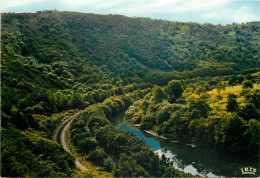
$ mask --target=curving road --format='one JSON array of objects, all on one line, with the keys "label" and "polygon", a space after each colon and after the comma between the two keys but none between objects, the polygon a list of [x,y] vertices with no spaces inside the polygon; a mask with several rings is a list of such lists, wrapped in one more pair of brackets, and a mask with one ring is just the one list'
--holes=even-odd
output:
[{"label": "curving road", "polygon": [[[74,119],[79,113],[77,113],[70,118],[63,122],[63,124],[57,129],[53,138],[53,140],[59,143],[61,143],[61,144],[64,148],[64,149],[72,154],[72,153],[69,148],[66,141],[66,132],[71,123]],[[86,171],[88,170],[83,164],[79,162],[77,158],[76,159],[75,164],[77,168],[81,170],[82,171]]]}]

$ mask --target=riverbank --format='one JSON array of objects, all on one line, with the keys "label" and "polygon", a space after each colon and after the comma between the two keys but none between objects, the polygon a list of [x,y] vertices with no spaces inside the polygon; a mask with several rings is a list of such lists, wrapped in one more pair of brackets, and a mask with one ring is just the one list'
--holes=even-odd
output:
[{"label": "riverbank", "polygon": [[[153,131],[149,130],[143,130],[144,132],[149,134],[155,137],[156,137],[169,141],[173,143],[177,143],[179,141],[171,141],[167,138],[162,135],[160,135],[157,133]],[[133,125],[137,128],[140,128],[140,124],[135,124]]]},{"label": "riverbank", "polygon": [[249,167],[258,168],[258,161],[256,160],[247,159],[243,156],[231,155],[216,151],[211,148],[205,147],[201,147],[194,144],[184,144],[180,142],[176,144],[177,141],[172,141],[168,137],[162,136],[155,132],[150,130],[140,130],[140,124],[134,124],[130,119],[126,120],[124,119],[124,115],[120,115],[120,120],[115,127],[120,130],[129,132],[133,133],[137,137],[143,140],[146,145],[151,147],[158,156],[165,155],[166,158],[172,161],[174,167],[182,171],[195,175],[199,175],[205,177],[231,177],[235,175],[241,176],[241,167]]},{"label": "riverbank", "polygon": [[157,133],[150,130],[145,130],[143,131],[153,136],[158,137],[165,140],[169,140],[167,138],[161,135],[157,134]]}]

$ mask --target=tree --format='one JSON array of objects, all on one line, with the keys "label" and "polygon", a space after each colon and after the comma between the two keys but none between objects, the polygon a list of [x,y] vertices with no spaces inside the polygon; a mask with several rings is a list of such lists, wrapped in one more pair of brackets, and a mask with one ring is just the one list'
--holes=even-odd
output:
[{"label": "tree", "polygon": [[97,147],[98,143],[96,140],[97,139],[86,137],[88,138],[83,139],[78,141],[77,147],[79,152],[84,153],[88,153],[93,150]]},{"label": "tree", "polygon": [[243,88],[253,88],[253,84],[250,80],[246,80],[241,84],[243,84]]},{"label": "tree", "polygon": [[166,96],[164,92],[159,86],[155,86],[153,90],[153,93],[155,102],[162,102],[165,98],[166,100]]},{"label": "tree", "polygon": [[196,91],[198,92],[196,93],[200,96],[201,93],[204,92],[205,92],[205,88],[203,88],[200,86],[199,86]]},{"label": "tree", "polygon": [[182,94],[184,90],[183,91],[183,86],[181,82],[177,80],[173,80],[168,83],[168,84],[165,88],[165,92],[167,93],[169,102],[171,103],[176,102],[176,98],[177,100]]},{"label": "tree", "polygon": [[106,171],[111,172],[112,171],[114,166],[112,160],[111,159],[107,159],[103,162],[103,166],[105,170]]},{"label": "tree", "polygon": [[192,109],[199,110],[200,112],[200,116],[204,118],[208,117],[207,116],[207,112],[211,110],[210,106],[209,106],[205,100],[199,99],[199,100],[191,102],[190,105],[190,111],[194,110]]},{"label": "tree", "polygon": [[249,102],[253,104],[255,106],[257,107],[255,108],[260,108],[260,90],[257,89],[250,97],[249,99],[250,101]]},{"label": "tree", "polygon": [[150,104],[147,100],[143,100],[140,106],[140,108],[144,111],[146,111],[148,108]]},{"label": "tree", "polygon": [[153,126],[154,125],[156,124],[156,118],[155,120],[154,116],[150,115],[146,115],[146,117],[145,115],[141,122],[141,129],[150,130]]},{"label": "tree", "polygon": [[220,83],[219,81],[216,87],[219,94],[220,94],[221,89],[222,90],[225,90],[225,86],[226,87],[224,82],[220,81]]},{"label": "tree", "polygon": [[238,103],[237,103],[236,99],[235,99],[231,97],[232,98],[228,98],[227,107],[226,105],[227,112],[235,112],[236,111],[238,107]]},{"label": "tree", "polygon": [[173,136],[174,138],[180,141],[184,142],[188,141],[188,136],[189,128],[188,130],[189,123],[189,119],[186,117],[182,117],[181,118],[180,113],[176,112],[178,113],[176,113],[172,115],[170,120],[169,121],[171,128],[170,126],[169,131]]},{"label": "tree", "polygon": [[149,177],[149,175],[148,173],[144,168],[137,164],[136,160],[131,157],[128,156],[124,154],[122,154],[121,153],[120,158],[114,170],[114,176],[117,177]]},{"label": "tree", "polygon": [[246,126],[247,128],[247,129],[243,135],[243,139],[247,142],[245,144],[247,149],[243,152],[257,153],[259,150],[260,142],[259,144],[260,134],[260,122],[254,119],[250,119]]},{"label": "tree", "polygon": [[104,164],[105,159],[108,157],[104,150],[102,149],[95,149],[97,150],[90,151],[90,152],[86,159],[96,164],[96,165],[103,166]]},{"label": "tree", "polygon": [[248,104],[238,111],[238,115],[244,119],[245,120],[255,119],[259,119],[258,117],[258,113],[256,107],[251,103]]},{"label": "tree", "polygon": [[169,167],[167,167],[164,171],[164,173],[162,177],[192,177],[192,174],[188,173],[185,173],[179,170],[178,170],[175,168],[171,166]]},{"label": "tree", "polygon": [[231,153],[242,153],[240,152],[244,149],[242,148],[245,147],[244,142],[241,138],[242,138],[243,134],[245,131],[245,124],[244,120],[236,115],[232,115],[231,118],[223,118],[219,125],[217,127],[215,133],[215,137],[217,145],[221,147],[222,149],[226,150]]},{"label": "tree", "polygon": [[234,75],[230,77],[228,81],[229,86],[230,85],[232,85],[236,84],[236,75],[235,77]]},{"label": "tree", "polygon": [[170,118],[171,112],[170,107],[168,106],[164,106],[166,107],[162,107],[157,110],[156,115],[157,124],[159,125],[161,124],[165,121],[166,121]]},{"label": "tree", "polygon": [[77,109],[81,108],[81,109],[85,107],[85,102],[84,102],[82,94],[74,92],[72,96],[71,104],[71,108],[73,109]]}]

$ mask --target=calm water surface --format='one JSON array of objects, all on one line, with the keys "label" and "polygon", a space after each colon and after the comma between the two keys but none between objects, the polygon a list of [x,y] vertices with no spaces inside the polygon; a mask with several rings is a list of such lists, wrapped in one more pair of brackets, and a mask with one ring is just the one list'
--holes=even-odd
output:
[{"label": "calm water surface", "polygon": [[199,146],[192,144],[184,145],[172,143],[168,141],[158,138],[156,138],[146,133],[141,132],[139,129],[135,128],[128,123],[124,121],[125,115],[122,113],[113,119],[114,123],[113,124],[120,130],[124,131],[128,131],[140,138],[142,138],[146,145],[150,146],[154,151],[156,153],[160,156],[163,154],[173,162],[175,167],[187,173],[197,174],[202,176],[217,177],[226,177],[251,176],[249,175],[242,175],[241,168],[248,167],[252,167],[257,169],[257,175],[259,175],[259,162],[256,160],[249,159],[245,157],[241,157],[225,154],[211,148],[203,148]]}]

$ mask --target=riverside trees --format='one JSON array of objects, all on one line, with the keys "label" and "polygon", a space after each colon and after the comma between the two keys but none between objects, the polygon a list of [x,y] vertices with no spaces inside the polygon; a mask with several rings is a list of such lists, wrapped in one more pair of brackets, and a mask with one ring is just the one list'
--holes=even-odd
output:
[{"label": "riverside trees", "polygon": [[[173,83],[178,83],[179,91],[183,91],[181,82],[173,81],[163,88],[156,86],[153,91],[154,91],[132,105],[126,113],[126,118],[130,119],[135,123],[140,124],[140,128],[146,130],[152,130],[166,137],[171,140],[176,140],[180,142],[191,142],[213,146],[216,146],[223,150],[233,154],[246,154],[255,157],[258,153],[257,149],[253,149],[253,147],[248,145],[249,142],[257,148],[260,143],[254,139],[259,138],[259,133],[260,129],[259,124],[259,105],[254,104],[255,99],[247,100],[250,98],[256,98],[252,96],[259,95],[259,84],[255,84],[255,88],[250,89],[252,90],[244,89],[240,84],[239,97],[234,95],[232,87],[218,91],[214,89],[208,92],[204,91],[203,95],[199,96],[193,93],[193,84],[188,85],[183,95],[179,95],[179,99],[172,103],[172,99],[169,102],[169,98],[163,97],[159,100],[153,101],[159,94],[164,92],[169,94],[170,89],[173,85]],[[213,91],[216,92],[220,99],[218,100],[226,101],[224,106],[211,108],[210,105],[216,105],[207,95]],[[201,85],[200,81],[194,85]],[[145,108],[143,107],[143,103],[147,103]],[[174,91],[170,94],[175,95]],[[225,93],[229,91],[229,95]],[[241,101],[238,104],[237,100]],[[221,95],[225,96],[224,99]],[[197,99],[192,99],[194,97]]]}]

